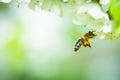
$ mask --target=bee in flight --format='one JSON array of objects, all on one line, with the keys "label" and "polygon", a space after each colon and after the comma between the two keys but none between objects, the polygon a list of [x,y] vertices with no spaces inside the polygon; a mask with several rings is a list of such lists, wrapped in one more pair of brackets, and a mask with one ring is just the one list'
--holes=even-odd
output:
[{"label": "bee in flight", "polygon": [[92,32],[96,32],[94,31],[91,31],[87,32],[87,33],[83,35],[83,37],[76,42],[74,49],[75,52],[79,50],[82,44],[84,47],[90,47],[91,49],[91,46],[88,40],[94,38],[96,35]]}]

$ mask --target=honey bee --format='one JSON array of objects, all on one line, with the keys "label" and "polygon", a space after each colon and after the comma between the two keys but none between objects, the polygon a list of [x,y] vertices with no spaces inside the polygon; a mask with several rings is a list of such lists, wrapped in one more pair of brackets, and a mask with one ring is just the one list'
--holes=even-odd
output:
[{"label": "honey bee", "polygon": [[88,47],[91,48],[91,46],[89,42],[89,39],[91,39],[95,37],[96,35],[92,32],[96,32],[94,31],[90,31],[86,33],[85,33],[82,38],[77,41],[75,45],[74,50],[75,52],[79,50],[82,44],[84,47]]}]

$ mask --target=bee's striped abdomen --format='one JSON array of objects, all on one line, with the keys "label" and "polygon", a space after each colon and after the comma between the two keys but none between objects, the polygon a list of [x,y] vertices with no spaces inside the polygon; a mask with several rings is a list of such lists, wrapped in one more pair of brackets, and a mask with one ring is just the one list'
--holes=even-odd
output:
[{"label": "bee's striped abdomen", "polygon": [[78,40],[75,45],[74,50],[75,52],[78,51],[84,40],[83,38],[82,38]]}]

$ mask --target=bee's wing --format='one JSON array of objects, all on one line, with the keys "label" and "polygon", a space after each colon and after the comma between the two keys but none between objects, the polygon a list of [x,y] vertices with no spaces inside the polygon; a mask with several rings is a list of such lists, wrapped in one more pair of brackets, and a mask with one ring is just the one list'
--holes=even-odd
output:
[{"label": "bee's wing", "polygon": [[79,49],[83,43],[83,40],[85,39],[82,38],[78,40],[75,45],[74,50],[75,52],[79,50]]}]

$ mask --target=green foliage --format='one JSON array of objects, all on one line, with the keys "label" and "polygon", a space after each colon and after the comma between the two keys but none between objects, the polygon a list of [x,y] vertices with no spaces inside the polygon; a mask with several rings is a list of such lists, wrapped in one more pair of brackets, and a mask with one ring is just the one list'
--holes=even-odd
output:
[{"label": "green foliage", "polygon": [[5,11],[9,10],[9,4],[0,2],[0,13],[1,11]]},{"label": "green foliage", "polygon": [[117,37],[119,36],[120,32],[120,0],[110,0],[110,13],[112,18],[115,23],[113,30],[114,32],[114,36]]},{"label": "green foliage", "polygon": [[7,65],[8,66],[13,69],[15,69],[19,71],[20,70],[23,68],[25,55],[25,50],[23,46],[23,43],[22,43],[20,38],[21,34],[21,26],[22,26],[20,22],[17,22],[15,25],[15,29],[16,27],[15,32],[11,39],[7,41],[9,42],[6,43],[6,47],[5,47],[7,51],[6,50],[7,55],[10,55],[6,57],[9,59],[11,60],[8,60]]}]

